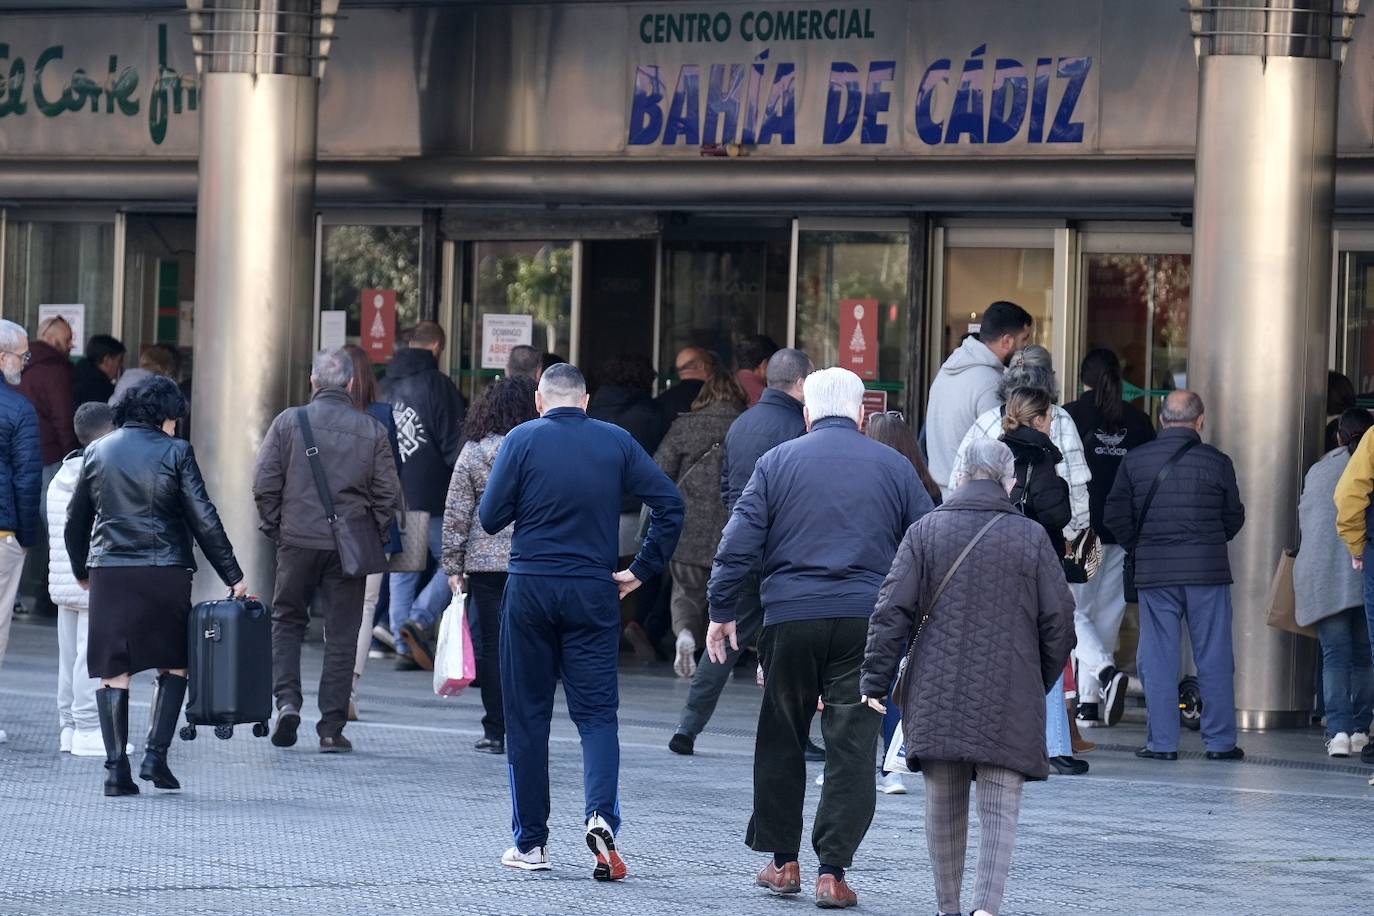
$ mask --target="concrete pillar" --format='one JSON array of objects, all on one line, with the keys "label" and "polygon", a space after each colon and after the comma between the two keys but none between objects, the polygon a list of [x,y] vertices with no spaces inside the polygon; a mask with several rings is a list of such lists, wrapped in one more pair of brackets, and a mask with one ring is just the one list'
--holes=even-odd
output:
[{"label": "concrete pillar", "polygon": [[[305,399],[312,342],[315,174],[319,9],[315,0],[188,0],[201,80],[192,440],[212,498],[222,517],[252,592],[270,596],[273,582],[274,548],[260,533],[251,489],[256,454],[269,424],[281,409]],[[213,575],[197,577],[197,599],[223,592]]]},{"label": "concrete pillar", "polygon": [[[1194,0],[1193,26],[1200,53],[1189,382],[1207,404],[1205,439],[1233,457],[1247,514],[1246,526],[1232,546],[1237,705],[1242,728],[1292,727],[1305,724],[1312,703],[1312,645],[1265,625],[1267,587],[1282,550],[1297,546],[1297,506],[1303,474],[1320,449],[1324,422],[1329,304],[1331,295],[1335,128],[1340,63],[1333,54],[1332,0],[1219,0],[1212,12],[1212,0]],[[1281,6],[1311,6],[1305,11],[1270,9]],[[1342,18],[1335,18],[1335,35],[1341,35]]]}]

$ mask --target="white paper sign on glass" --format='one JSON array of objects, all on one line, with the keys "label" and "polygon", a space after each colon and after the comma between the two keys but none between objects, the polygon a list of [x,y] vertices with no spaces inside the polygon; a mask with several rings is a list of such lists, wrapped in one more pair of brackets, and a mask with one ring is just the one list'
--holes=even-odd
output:
[{"label": "white paper sign on glass", "polygon": [[517,345],[532,345],[533,319],[531,315],[487,314],[482,316],[482,353],[481,368],[505,370],[511,350]]},{"label": "white paper sign on glass", "polygon": [[44,322],[51,318],[58,317],[65,319],[72,329],[73,348],[71,352],[72,356],[84,356],[84,344],[86,340],[84,323],[86,307],[82,304],[40,304],[38,308],[38,322],[40,329]]},{"label": "white paper sign on glass", "polygon": [[320,324],[319,341],[320,349],[335,349],[343,347],[346,343],[346,328],[347,312],[343,310],[325,310],[320,312]]}]

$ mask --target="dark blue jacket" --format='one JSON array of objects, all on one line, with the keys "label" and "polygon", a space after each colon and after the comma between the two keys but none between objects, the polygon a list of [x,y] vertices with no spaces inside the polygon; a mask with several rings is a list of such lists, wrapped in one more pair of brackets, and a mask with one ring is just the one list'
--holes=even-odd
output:
[{"label": "dark blue jacket", "polygon": [[1233,465],[1228,456],[1208,444],[1196,445],[1176,463],[1168,478],[1160,485],[1142,525],[1139,518],[1146,496],[1163,465],[1187,441],[1200,439],[1192,428],[1163,428],[1156,440],[1132,448],[1123,460],[1104,508],[1104,522],[1120,544],[1135,553],[1135,584],[1139,588],[1232,583],[1227,544],[1240,532],[1245,518]]},{"label": "dark blue jacket", "polygon": [[652,514],[646,540],[629,568],[642,583],[661,572],[676,546],[684,520],[684,505],[678,489],[627,431],[612,424],[592,419],[578,408],[562,407],[549,410],[542,418],[519,425],[506,436],[492,469],[478,511],[482,527],[492,535],[515,523],[509,571],[513,574],[610,578],[618,563],[620,503],[627,494],[649,506]]},{"label": "dark blue jacket", "polygon": [[763,393],[758,403],[743,413],[731,426],[724,442],[721,472],[721,493],[726,509],[731,511],[747,485],[759,459],[775,446],[801,436],[807,431],[801,403],[781,390],[768,388]]},{"label": "dark blue jacket", "polygon": [[427,512],[436,517],[443,516],[448,486],[462,443],[461,432],[467,406],[453,381],[440,370],[434,355],[425,349],[407,348],[398,351],[388,365],[381,387],[383,396],[392,406],[401,463],[401,481],[408,510]]},{"label": "dark blue jacket", "polygon": [[809,434],[771,449],[759,461],[728,522],[714,562],[707,593],[712,621],[733,621],[740,583],[762,558],[761,597],[767,625],[802,619],[868,617],[873,613],[879,591],[906,530],[934,506],[909,460],[893,449],[864,436],[849,418],[829,417],[815,422]]},{"label": "dark blue jacket", "polygon": [[0,442],[4,443],[3,459],[0,463],[0,530],[13,531],[22,547],[32,547],[38,539],[42,465],[37,414],[30,402],[0,378]]},{"label": "dark blue jacket", "polygon": [[[394,419],[393,409],[389,403],[382,401],[372,402],[367,407],[367,412],[381,423],[387,429],[388,439],[393,453],[398,479],[402,471],[402,464],[400,457],[397,431]],[[390,537],[385,549],[388,554],[400,553],[403,548],[398,522],[393,518],[390,527]]]}]

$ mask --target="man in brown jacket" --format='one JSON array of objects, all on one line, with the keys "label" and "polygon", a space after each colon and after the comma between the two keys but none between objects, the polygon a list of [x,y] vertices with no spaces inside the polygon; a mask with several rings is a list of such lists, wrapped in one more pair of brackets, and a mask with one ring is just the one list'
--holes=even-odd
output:
[{"label": "man in brown jacket", "polygon": [[306,412],[338,518],[371,515],[382,543],[389,539],[389,526],[397,507],[400,488],[386,428],[371,415],[356,407],[349,393],[353,385],[351,358],[344,349],[329,349],[315,355],[311,377],[313,396],[308,406],[286,410],[273,421],[260,450],[255,474],[254,493],[263,532],[277,544],[277,570],[273,604],[273,671],[278,718],[271,742],[280,748],[294,746],[302,707],[300,652],[312,598],[318,593],[325,623],[325,654],[319,689],[320,720],[317,726],[321,752],[347,752],[353,748],[342,732],[346,722],[358,632],[361,625],[365,578],[344,575],[333,530],[316,485],[300,424],[300,413]]}]

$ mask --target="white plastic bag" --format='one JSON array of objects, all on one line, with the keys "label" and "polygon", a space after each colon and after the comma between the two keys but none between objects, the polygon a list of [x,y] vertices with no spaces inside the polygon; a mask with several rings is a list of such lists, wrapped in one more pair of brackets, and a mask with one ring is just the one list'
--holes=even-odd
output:
[{"label": "white plastic bag", "polygon": [[457,696],[476,679],[476,664],[466,612],[466,595],[460,592],[454,594],[449,606],[441,620],[434,660],[433,681],[434,692],[440,696]]},{"label": "white plastic bag", "polygon": [[883,768],[886,772],[911,773],[907,760],[904,733],[900,719],[886,753]]}]

